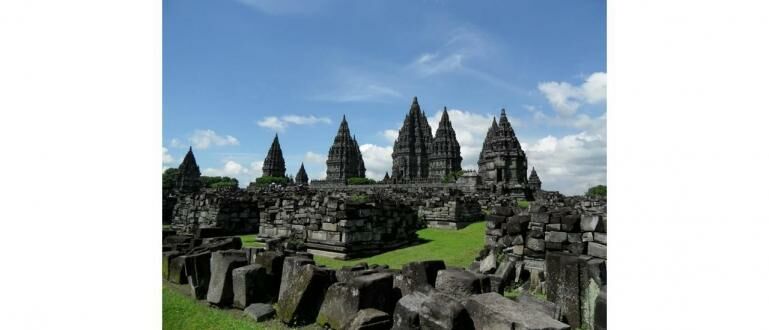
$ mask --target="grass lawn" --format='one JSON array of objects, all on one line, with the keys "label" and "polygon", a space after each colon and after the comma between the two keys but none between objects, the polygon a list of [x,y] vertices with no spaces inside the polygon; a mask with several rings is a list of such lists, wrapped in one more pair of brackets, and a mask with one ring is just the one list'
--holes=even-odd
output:
[{"label": "grass lawn", "polygon": [[242,242],[242,246],[245,247],[262,247],[266,244],[259,242],[256,241],[256,234],[248,234],[246,235],[241,235],[239,236]]},{"label": "grass lawn", "polygon": [[484,245],[485,222],[481,221],[472,224],[460,230],[434,229],[430,228],[418,230],[418,237],[425,242],[419,244],[383,253],[372,257],[350,260],[339,260],[315,255],[315,263],[333,268],[339,268],[346,265],[352,265],[362,262],[370,264],[386,264],[393,268],[401,268],[403,264],[414,261],[443,259],[447,266],[469,267]]}]

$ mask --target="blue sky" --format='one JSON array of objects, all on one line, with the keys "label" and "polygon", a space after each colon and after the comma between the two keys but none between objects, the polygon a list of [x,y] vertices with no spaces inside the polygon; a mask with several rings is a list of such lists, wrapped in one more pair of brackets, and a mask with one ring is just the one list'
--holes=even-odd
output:
[{"label": "blue sky", "polygon": [[594,184],[606,184],[606,10],[604,1],[428,1],[164,0],[163,5],[163,167],[176,167],[191,144],[204,175],[236,176],[244,186],[261,174],[261,163],[277,131],[289,174],[294,175],[303,161],[311,180],[325,177],[325,157],[344,113],[361,146],[369,177],[379,179],[391,168],[391,145],[415,95],[436,130],[441,109],[446,106],[461,145],[464,169],[475,169],[479,151],[492,118],[505,108],[532,166],[536,167],[545,189],[578,195]]}]

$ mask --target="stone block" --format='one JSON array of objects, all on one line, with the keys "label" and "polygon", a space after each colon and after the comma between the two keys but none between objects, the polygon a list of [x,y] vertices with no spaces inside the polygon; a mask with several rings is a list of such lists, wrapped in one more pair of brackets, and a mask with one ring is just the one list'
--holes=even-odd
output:
[{"label": "stone block", "polygon": [[196,299],[205,299],[207,294],[211,273],[210,274],[211,268],[210,264],[211,258],[211,252],[205,251],[207,252],[202,252],[188,255],[185,259],[185,272],[187,275],[187,279],[190,286],[192,296]]},{"label": "stone block", "polygon": [[492,273],[496,270],[497,266],[496,255],[492,250],[486,257],[482,259],[480,264],[479,267],[479,272],[483,273],[484,274],[488,274]]},{"label": "stone block", "polygon": [[462,269],[452,268],[451,268],[438,271],[435,287],[438,290],[444,293],[458,297],[465,297],[474,294],[482,293],[482,283],[480,278],[471,272]]},{"label": "stone block", "polygon": [[582,241],[582,234],[578,233],[568,233],[567,236],[567,242],[572,243],[581,243]]},{"label": "stone block", "polygon": [[290,284],[292,278],[296,278],[304,265],[310,264],[314,265],[315,263],[312,259],[302,256],[293,256],[289,257],[285,257],[284,262],[282,267],[282,271],[278,296],[279,301]]},{"label": "stone block", "polygon": [[594,315],[594,330],[607,330],[607,297],[606,286],[602,286],[595,302]]},{"label": "stone block", "polygon": [[592,242],[594,239],[594,233],[592,232],[584,232],[586,233],[582,233],[582,241],[585,242]]},{"label": "stone block", "polygon": [[[291,326],[300,326],[315,322],[321,305],[324,301],[327,289],[335,282],[334,274],[333,270],[318,267],[313,264],[304,264],[293,275],[283,279],[283,283],[286,287],[285,291],[281,292],[280,297],[277,303],[277,316],[282,322]],[[284,276],[288,268],[288,264],[289,257],[285,266],[284,264]]]},{"label": "stone block", "polygon": [[170,261],[168,268],[168,281],[172,283],[181,284],[187,284],[187,276],[184,268],[186,256],[184,255],[180,255]]},{"label": "stone block", "polygon": [[587,249],[587,253],[588,255],[600,258],[606,259],[607,257],[607,249],[606,245],[594,242],[589,242],[588,245]]},{"label": "stone block", "polygon": [[513,210],[511,207],[501,206],[496,206],[498,207],[494,207],[493,214],[504,216],[509,216],[513,215]]},{"label": "stone block", "polygon": [[466,309],[474,324],[475,329],[508,329],[512,330],[517,329],[540,330],[566,330],[570,329],[569,325],[562,323],[548,315],[536,309],[509,299],[497,293],[483,293],[485,294],[476,295],[469,297],[465,303]]},{"label": "stone block", "polygon": [[607,235],[604,233],[596,232],[592,235],[594,235],[594,241],[605,245],[607,244]]},{"label": "stone block", "polygon": [[582,232],[591,232],[596,231],[600,218],[600,215],[585,214],[581,216],[580,227]]},{"label": "stone block", "polygon": [[537,251],[540,252],[545,250],[545,246],[544,242],[546,242],[542,239],[532,238],[528,238],[526,242],[526,248],[527,248],[533,251]]},{"label": "stone block", "polygon": [[405,296],[417,290],[424,290],[428,288],[435,288],[437,275],[439,271],[446,269],[445,263],[441,260],[432,260],[430,261],[425,261],[411,262],[403,266],[402,269],[403,280],[400,284],[401,294]]},{"label": "stone block", "polygon": [[390,300],[393,286],[393,275],[388,273],[377,273],[357,277],[348,282],[338,282],[331,285],[326,293],[325,298],[320,308],[317,319],[317,323],[321,326],[328,326],[334,329],[343,329],[355,316],[358,311],[367,308],[374,308],[380,310],[389,310],[391,313],[395,302]]},{"label": "stone block", "polygon": [[233,301],[233,307],[243,309],[254,303],[266,303],[270,302],[272,295],[269,291],[270,282],[270,278],[266,271],[266,268],[258,264],[253,264],[234,269],[232,273],[233,292],[234,296]]},{"label": "stone block", "polygon": [[254,320],[258,322],[263,322],[267,320],[271,319],[275,316],[276,312],[272,305],[263,303],[255,303],[250,305],[244,310],[244,314],[248,316]]},{"label": "stone block", "polygon": [[162,253],[162,275],[164,280],[168,280],[169,276],[169,270],[171,261],[175,258],[183,254],[179,251],[175,250],[170,250],[172,251],[167,251]]},{"label": "stone block", "polygon": [[393,314],[393,330],[414,330],[421,329],[419,316],[422,303],[428,298],[427,294],[417,291],[416,291],[402,297],[396,304]]},{"label": "stone block", "polygon": [[212,253],[211,262],[211,277],[207,294],[207,300],[209,303],[221,306],[227,306],[231,304],[233,300],[232,277],[232,271],[236,268],[247,265],[246,257],[244,252],[239,250],[226,250],[224,251],[216,251]]},{"label": "stone block", "polygon": [[431,292],[423,302],[420,309],[419,322],[421,329],[444,329],[448,330],[457,329],[474,329],[473,321],[465,308],[458,300],[447,294],[436,292]]},{"label": "stone block", "polygon": [[545,241],[547,242],[560,243],[566,242],[568,237],[567,234],[568,233],[556,231],[550,231],[545,233]]},{"label": "stone block", "polygon": [[561,231],[561,224],[557,224],[550,223],[545,226],[546,233],[548,231]]},{"label": "stone block", "polygon": [[550,215],[549,213],[534,213],[530,214],[531,218],[531,222],[545,224],[549,223]]},{"label": "stone block", "polygon": [[359,310],[358,312],[350,323],[346,328],[348,330],[390,330],[392,325],[392,320],[389,314],[379,310],[370,308]]}]

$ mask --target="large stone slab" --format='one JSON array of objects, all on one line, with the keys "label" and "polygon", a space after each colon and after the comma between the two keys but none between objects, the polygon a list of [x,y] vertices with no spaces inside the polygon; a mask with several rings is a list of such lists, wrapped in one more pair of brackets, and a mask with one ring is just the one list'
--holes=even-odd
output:
[{"label": "large stone slab", "polygon": [[444,293],[458,297],[463,297],[482,292],[483,288],[482,278],[471,272],[463,269],[449,268],[451,269],[439,270],[436,280],[436,289],[441,291]]},{"label": "large stone slab", "polygon": [[168,268],[168,281],[173,283],[180,284],[187,284],[187,276],[185,270],[185,263],[186,255],[180,255],[170,261]]},{"label": "large stone slab", "polygon": [[247,264],[246,256],[244,252],[239,250],[227,250],[223,251],[217,251],[212,253],[211,262],[211,277],[207,294],[207,300],[209,303],[221,306],[227,306],[231,304],[233,300],[232,277],[232,271],[236,268],[244,266]]},{"label": "large stone slab", "polygon": [[589,242],[587,246],[587,250],[588,250],[587,254],[591,256],[597,257],[605,259],[607,258],[607,247],[606,245],[594,242]]},{"label": "large stone slab", "polygon": [[280,300],[287,289],[291,279],[296,278],[298,274],[304,265],[313,264],[314,266],[315,262],[311,259],[304,256],[293,256],[284,258],[284,262],[283,264],[278,296],[278,300]]},{"label": "large stone slab", "polygon": [[[317,318],[320,307],[325,299],[326,291],[335,281],[334,270],[318,267],[313,264],[304,264],[296,272],[292,272],[295,276],[284,277],[282,284],[286,284],[286,289],[281,294],[277,304],[277,313],[278,317],[282,322],[292,326],[305,325],[314,322]],[[284,265],[284,276],[287,269],[286,265]]]},{"label": "large stone slab", "polygon": [[279,296],[279,292],[285,256],[281,253],[273,251],[266,251],[252,256],[250,262],[252,264],[258,264],[264,267],[269,278],[269,283],[268,290],[271,296],[271,301],[277,301]]},{"label": "large stone slab", "polygon": [[465,308],[460,301],[449,295],[435,291],[432,291],[422,303],[419,316],[420,329],[440,329],[444,330],[457,329],[473,329],[473,321]]},{"label": "large stone slab", "polygon": [[523,304],[516,302],[497,293],[485,293],[478,295],[474,295],[468,298],[465,302],[466,309],[474,324],[475,329],[508,329],[512,330],[517,329],[540,330],[566,330],[570,329],[569,325],[560,322],[548,315],[536,309],[530,308]]},{"label": "large stone slab", "polygon": [[346,330],[387,330],[391,329],[392,321],[389,314],[379,310],[370,308],[359,310],[354,318],[346,328]]},{"label": "large stone slab", "polygon": [[167,251],[162,253],[162,275],[164,280],[168,280],[169,278],[169,273],[170,265],[172,260],[178,257],[183,254],[179,251],[175,250],[170,250],[172,251]]},{"label": "large stone slab", "polygon": [[244,314],[248,316],[258,322],[262,322],[270,319],[275,316],[276,312],[272,305],[268,304],[260,303],[250,304],[244,311]]},{"label": "large stone slab", "polygon": [[419,316],[422,304],[428,297],[428,294],[419,291],[415,291],[399,299],[395,307],[393,314],[393,330],[415,330],[420,329],[420,320]]},{"label": "large stone slab", "polygon": [[402,279],[397,281],[396,285],[401,291],[401,295],[407,295],[417,290],[424,291],[429,291],[430,288],[434,288],[435,286],[437,275],[440,270],[446,269],[445,263],[441,260],[432,260],[430,261],[421,261],[408,263],[402,267]]},{"label": "large stone slab", "polygon": [[592,324],[593,310],[600,287],[606,284],[606,261],[602,259],[589,257],[584,255],[578,256],[562,253],[553,252],[547,254],[546,263],[546,276],[545,289],[548,300],[553,302],[561,307],[562,320],[574,328]]},{"label": "large stone slab", "polygon": [[368,308],[374,308],[380,310],[392,312],[394,302],[390,302],[391,293],[393,286],[393,275],[388,273],[376,273],[357,277],[348,282],[341,282],[335,283],[329,287],[317,318],[317,323],[322,326],[329,326],[334,329],[342,329],[351,321],[358,311]]},{"label": "large stone slab", "polygon": [[233,292],[234,296],[233,301],[233,307],[243,309],[254,303],[269,303],[272,296],[269,291],[270,279],[266,271],[266,268],[258,264],[253,264],[233,269],[232,274]]},{"label": "large stone slab", "polygon": [[603,286],[600,290],[600,292],[595,302],[594,315],[594,330],[607,330],[607,297],[606,286]]},{"label": "large stone slab", "polygon": [[490,251],[487,256],[483,259],[482,259],[480,264],[479,267],[479,272],[486,274],[489,274],[495,272],[497,267],[496,254],[492,251]]},{"label": "large stone slab", "polygon": [[191,294],[196,299],[205,299],[208,291],[208,288],[211,275],[211,269],[210,262],[212,253],[207,251],[187,255],[185,258],[185,272],[187,276],[187,280],[190,286]]}]

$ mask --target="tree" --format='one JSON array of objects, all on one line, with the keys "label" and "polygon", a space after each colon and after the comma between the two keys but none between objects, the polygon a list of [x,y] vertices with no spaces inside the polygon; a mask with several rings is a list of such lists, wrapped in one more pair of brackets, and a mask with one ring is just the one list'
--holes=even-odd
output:
[{"label": "tree", "polygon": [[352,177],[347,179],[347,184],[350,185],[367,185],[374,184],[377,182],[374,180],[363,177]]},{"label": "tree", "polygon": [[443,177],[443,182],[446,183],[451,183],[456,182],[457,179],[463,175],[464,171],[462,170],[457,170],[459,171],[452,172]]},{"label": "tree", "polygon": [[598,185],[588,189],[588,190],[585,194],[585,196],[592,197],[606,197],[607,195],[607,187],[604,185]]},{"label": "tree", "polygon": [[239,183],[237,179],[235,178],[217,176],[215,177],[201,176],[200,179],[203,187],[208,188],[234,187],[237,187]]},{"label": "tree", "polygon": [[284,185],[288,183],[288,178],[284,177],[283,177],[262,176],[262,177],[257,178],[254,183],[258,186],[266,186],[275,183],[275,184]]},{"label": "tree", "polygon": [[179,172],[178,168],[168,168],[163,172],[162,179],[162,186],[164,190],[167,189],[172,189],[176,186],[176,182],[178,177]]}]

